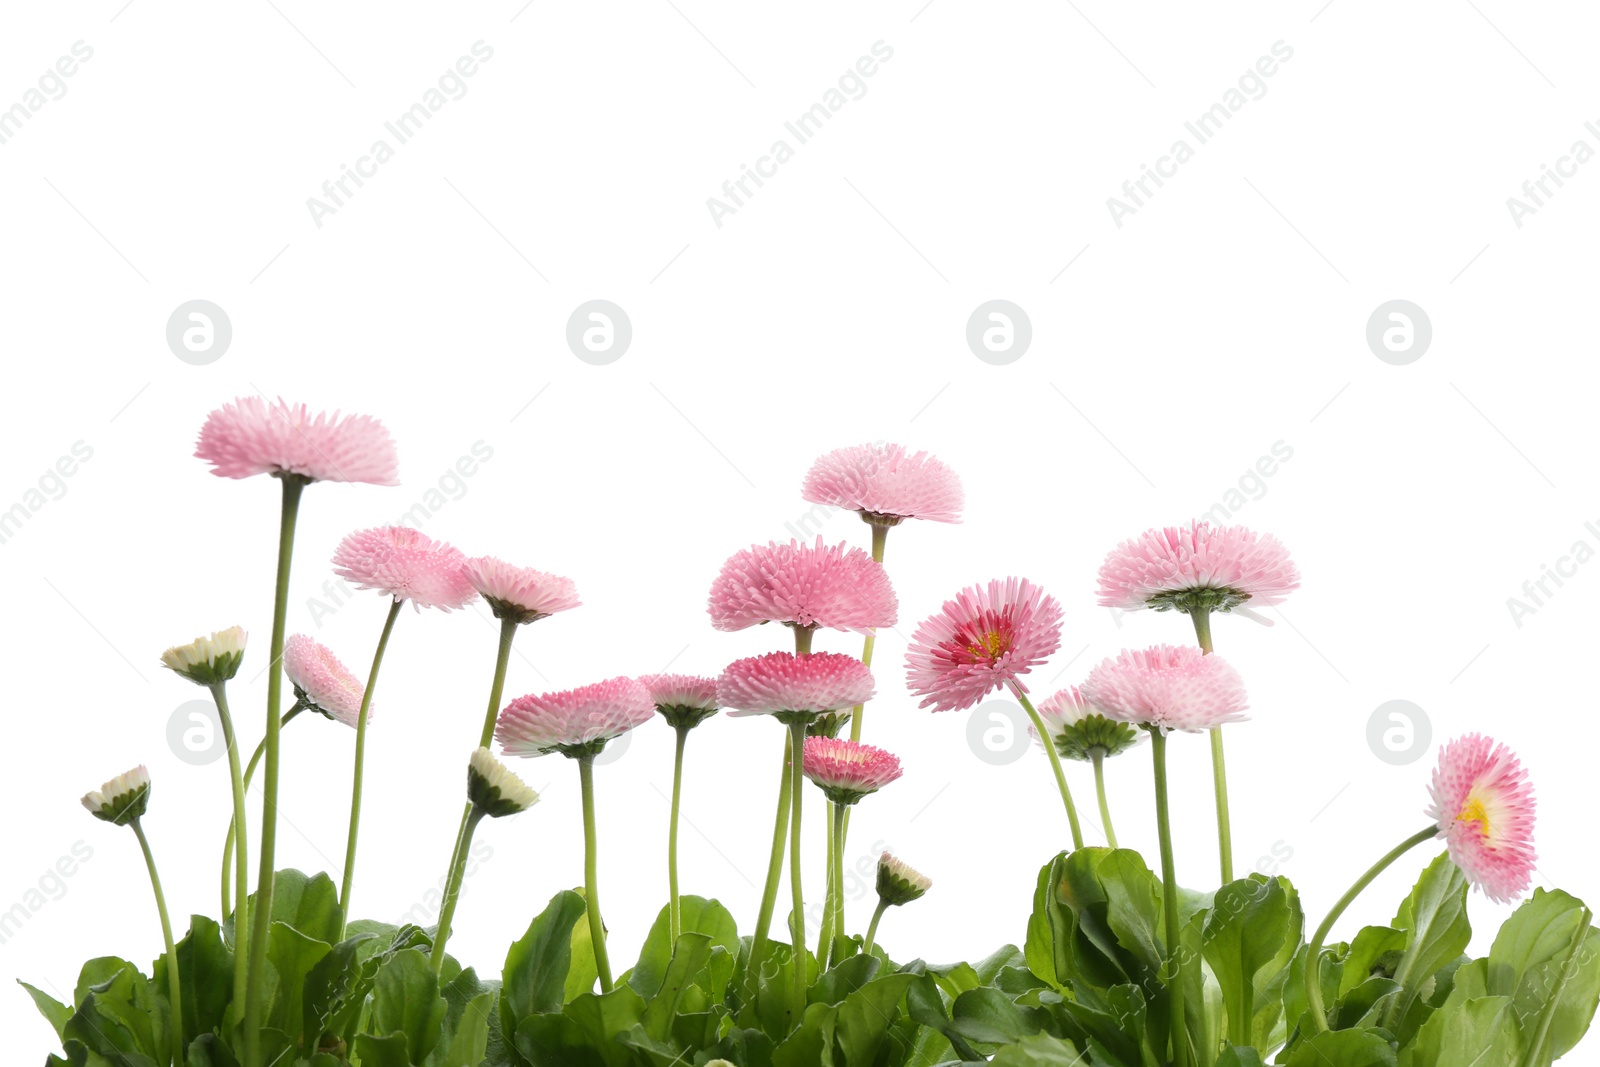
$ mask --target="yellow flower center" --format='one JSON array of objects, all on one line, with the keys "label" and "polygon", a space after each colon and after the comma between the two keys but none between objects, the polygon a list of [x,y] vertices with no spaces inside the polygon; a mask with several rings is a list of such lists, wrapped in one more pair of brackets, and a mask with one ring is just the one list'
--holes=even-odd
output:
[{"label": "yellow flower center", "polygon": [[993,630],[988,630],[980,637],[969,648],[974,656],[991,659],[995,659],[1008,650],[1010,644],[1009,637]]},{"label": "yellow flower center", "polygon": [[1457,816],[1457,821],[1470,822],[1477,822],[1483,837],[1489,837],[1489,822],[1488,813],[1482,799],[1474,794],[1470,794]]}]

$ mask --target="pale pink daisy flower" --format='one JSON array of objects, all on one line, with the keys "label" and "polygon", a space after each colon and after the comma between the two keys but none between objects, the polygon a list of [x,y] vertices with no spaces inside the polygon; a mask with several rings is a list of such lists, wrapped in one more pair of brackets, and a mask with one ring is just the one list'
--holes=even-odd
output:
[{"label": "pale pink daisy flower", "polygon": [[805,476],[801,494],[806,501],[858,511],[864,520],[876,525],[893,526],[910,517],[949,523],[960,522],[965,497],[958,475],[928,452],[912,453],[899,444],[866,444],[837,449],[818,458]]},{"label": "pale pink daisy flower", "polygon": [[718,680],[718,701],[735,717],[772,713],[782,719],[795,715],[810,717],[865,703],[874,695],[874,681],[871,671],[858,658],[836,653],[795,654],[787,652],[777,652],[738,660],[728,666]]},{"label": "pale pink daisy flower", "polygon": [[714,628],[729,632],[765,622],[779,622],[799,627],[822,627],[866,633],[897,623],[897,600],[884,568],[861,549],[844,545],[824,546],[820,535],[814,546],[799,543],[755,545],[728,558],[711,587],[708,608]]},{"label": "pale pink daisy flower", "polygon": [[200,431],[195,456],[210,463],[216,476],[239,479],[259,474],[296,475],[314,481],[361,482],[389,486],[398,485],[396,449],[391,435],[379,421],[366,415],[312,414],[305,404],[290,404],[281,399],[270,404],[259,396],[241,397],[210,413]]},{"label": "pale pink daisy flower", "polygon": [[1495,901],[1503,903],[1517,899],[1528,890],[1536,858],[1533,843],[1535,800],[1532,785],[1519,760],[1507,747],[1479,734],[1469,734],[1443,746],[1430,788],[1432,801],[1426,815],[1436,821],[1452,859],[1469,881]]},{"label": "pale pink daisy flower", "polygon": [[466,579],[484,598],[497,618],[504,619],[511,618],[520,623],[530,623],[581,605],[575,586],[571,579],[545,573],[532,568],[518,568],[495,557],[481,556],[465,560],[464,571]]},{"label": "pale pink daisy flower", "polygon": [[1194,646],[1157,645],[1144,650],[1126,650],[1101,662],[1089,674],[1081,689],[1082,697],[1109,718],[1159,729],[1164,734],[1175,730],[1197,732],[1243,719],[1248,703],[1242,680],[1236,670],[1219,656],[1206,654]]},{"label": "pale pink daisy flower", "polygon": [[416,608],[433,607],[446,611],[463,607],[477,597],[477,593],[465,572],[466,559],[459,549],[408,527],[390,526],[361,530],[347,536],[338,546],[332,560],[335,572],[361,589],[371,589],[400,600],[410,600]]},{"label": "pale pink daisy flower", "polygon": [[[353,728],[358,724],[365,686],[330,650],[307,635],[297,634],[288,638],[283,649],[283,668],[292,685],[297,701],[307,709]],[[366,718],[370,724],[375,708],[369,706]]]},{"label": "pale pink daisy flower", "polygon": [[[1102,758],[1117,755],[1138,743],[1144,735],[1126,722],[1108,717],[1085,698],[1078,687],[1068,687],[1039,702],[1036,709],[1060,756],[1081,761],[1092,761],[1097,751]],[[1030,723],[1028,731],[1035,741],[1043,744],[1036,729]]]},{"label": "pale pink daisy flower", "polygon": [[809,737],[805,740],[802,757],[802,773],[821,789],[832,803],[845,805],[853,804],[863,797],[877,791],[901,776],[902,770],[899,759],[883,749],[847,740],[824,737]]},{"label": "pale pink daisy flower", "polygon": [[494,733],[505,755],[531,757],[557,752],[572,758],[595,755],[611,740],[652,719],[657,712],[648,689],[636,679],[620,677],[570,690],[519,697],[501,710]]},{"label": "pale pink daisy flower", "polygon": [[1242,526],[1218,527],[1206,521],[1193,521],[1186,526],[1150,530],[1110,551],[1099,570],[1099,605],[1129,611],[1140,609],[1237,612],[1263,622],[1267,621],[1251,609],[1278,605],[1300,585],[1299,574],[1284,545],[1271,535],[1260,535]]},{"label": "pale pink daisy flower", "polygon": [[720,707],[716,678],[678,674],[643,675],[638,679],[647,689],[657,710],[673,728],[692,728],[716,713]]},{"label": "pale pink daisy flower", "polygon": [[1009,684],[1024,690],[1019,678],[1053,654],[1060,646],[1062,612],[1058,603],[1026,579],[1009,578],[965,589],[917,627],[906,654],[908,688],[923,699],[919,706],[937,711],[965,710],[988,693]]}]

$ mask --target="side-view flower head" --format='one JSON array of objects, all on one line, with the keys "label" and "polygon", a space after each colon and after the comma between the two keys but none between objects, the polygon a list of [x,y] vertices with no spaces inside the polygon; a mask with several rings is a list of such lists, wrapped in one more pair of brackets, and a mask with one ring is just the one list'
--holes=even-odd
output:
[{"label": "side-view flower head", "polygon": [[230,680],[235,676],[242,661],[247,639],[246,633],[242,627],[234,626],[196,639],[188,644],[169,648],[161,656],[163,666],[198,685],[210,686]]},{"label": "side-view flower head", "polygon": [[507,756],[533,757],[558,752],[572,758],[598,753],[608,741],[650,720],[657,712],[647,688],[634,678],[620,677],[570,690],[519,697],[501,711],[494,734]]},{"label": "side-view flower head", "polygon": [[333,559],[334,572],[360,589],[374,590],[398,600],[410,601],[416,608],[433,607],[446,611],[463,607],[479,595],[466,575],[464,555],[457,549],[409,527],[390,526],[362,530],[349,534],[337,547]]},{"label": "side-view flower head", "polygon": [[201,429],[195,456],[210,463],[214,475],[238,480],[259,474],[292,475],[312,481],[359,482],[388,486],[398,485],[396,447],[387,429],[377,420],[366,415],[312,414],[305,404],[290,404],[281,399],[270,403],[259,396],[244,396],[210,413]]},{"label": "side-view flower head", "polygon": [[960,522],[965,497],[958,475],[928,452],[910,452],[899,444],[866,444],[836,449],[818,458],[806,475],[802,487],[802,497],[809,502],[854,510],[868,523],[891,526],[912,518],[949,523]]},{"label": "side-view flower head", "polygon": [[1278,605],[1299,586],[1299,572],[1279,539],[1238,526],[1219,527],[1201,519],[1184,526],[1153,529],[1118,545],[1106,557],[1099,570],[1099,605],[1129,611],[1148,608],[1160,610],[1236,612],[1260,619],[1251,609]]},{"label": "side-view flower head", "polygon": [[798,627],[835,629],[868,633],[897,624],[898,603],[885,569],[863,550],[842,544],[825,546],[820,537],[813,546],[794,541],[784,544],[754,545],[728,558],[711,587],[708,608],[714,629],[731,632],[769,621]]}]

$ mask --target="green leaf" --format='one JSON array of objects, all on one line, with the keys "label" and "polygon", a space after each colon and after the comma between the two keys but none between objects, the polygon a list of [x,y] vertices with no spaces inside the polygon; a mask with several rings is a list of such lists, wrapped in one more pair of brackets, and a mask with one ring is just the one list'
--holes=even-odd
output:
[{"label": "green leaf", "polygon": [[[965,1060],[982,1060],[982,1055],[969,1044],[955,1028],[948,1014],[938,986],[931,975],[921,975],[907,988],[905,999],[908,1013],[912,1020],[927,1031],[935,1032],[943,1037],[955,1053]],[[907,1062],[917,1062],[914,1058]]]},{"label": "green leaf", "polygon": [[305,977],[302,996],[302,1026],[308,1045],[314,1045],[325,1034],[330,1033],[347,1042],[352,1041],[355,1019],[376,975],[377,962],[368,966],[362,962],[363,950],[379,939],[374,933],[361,933],[346,939],[333,947],[318,960]]},{"label": "green leaf", "polygon": [[1215,1067],[1264,1067],[1264,1063],[1259,1052],[1254,1047],[1240,1047],[1231,1045],[1225,1048],[1215,1063]]},{"label": "green leaf", "polygon": [[74,1013],[74,1009],[61,1003],[28,983],[18,980],[18,984],[27,991],[37,1008],[54,1030],[58,1039],[62,1037],[64,1026]]},{"label": "green leaf", "polygon": [[671,1031],[673,1022],[685,993],[694,977],[704,971],[712,950],[712,939],[707,933],[685,932],[678,940],[676,948],[657,990],[648,1000],[648,1006],[641,1021],[645,1032],[656,1041],[664,1041]]},{"label": "green leaf", "polygon": [[[63,1041],[75,1039],[89,1050],[115,1059],[120,1054],[134,1063],[150,1058],[159,1059],[169,1055],[168,1010],[165,1000],[159,997],[146,977],[130,963],[104,958],[86,964],[80,976],[80,987],[84,989],[76,1011],[63,1027]],[[106,977],[94,982],[114,965],[120,965]]]},{"label": "green leaf", "polygon": [[989,1062],[992,1067],[1083,1067],[1089,1061],[1069,1042],[1047,1034],[1037,1034],[1022,1039],[999,1050]]},{"label": "green leaf", "polygon": [[902,972],[874,979],[850,995],[834,1009],[833,1039],[841,1056],[834,1059],[835,1067],[872,1067],[887,1041],[890,1027],[898,1013],[898,1006],[908,989],[920,976]]},{"label": "green leaf", "polygon": [[723,1059],[744,1067],[771,1067],[774,1044],[768,1036],[759,1030],[747,1028],[736,1028],[731,1030],[716,1043],[702,1050],[692,1061],[698,1067],[704,1067],[705,1063],[715,1059]]},{"label": "green leaf", "polygon": [[[563,993],[563,1003],[569,1003],[580,994],[596,992],[598,969],[590,927],[585,920],[574,924],[571,931],[569,965]],[[582,898],[584,891],[580,888],[572,890]]]},{"label": "green leaf", "polygon": [[338,903],[338,890],[329,876],[321,872],[309,877],[298,870],[286,869],[277,872],[273,885],[272,918],[274,922],[283,922],[310,938],[330,944],[340,936],[342,918]]},{"label": "green leaf", "polygon": [[1026,963],[1031,972],[1057,990],[1065,990],[1073,969],[1069,953],[1073,924],[1071,912],[1061,900],[1056,890],[1063,880],[1062,869],[1066,855],[1063,851],[1042,867],[1038,876],[1024,946]]},{"label": "green leaf", "polygon": [[[183,1043],[186,1049],[199,1035],[220,1030],[233,993],[233,954],[224,944],[218,924],[205,916],[193,914],[189,931],[175,947],[181,980]],[[154,978],[157,988],[165,988],[165,957],[158,964]]]},{"label": "green leaf", "polygon": [[524,936],[510,946],[502,973],[503,981],[499,1002],[502,1030],[507,1036],[517,1034],[522,1021],[532,1015],[559,1012],[565,1002],[566,983],[571,957],[571,936],[573,927],[586,913],[582,896],[570,891],[561,891],[554,896],[544,911],[534,918]]},{"label": "green leaf", "polygon": [[[1315,1034],[1296,1046],[1285,1061],[1287,1067],[1396,1067],[1396,1052],[1383,1032],[1367,1030],[1331,1030]],[[1452,1067],[1466,1067],[1467,1060]]]},{"label": "green leaf", "polygon": [[364,1033],[357,1036],[354,1046],[362,1067],[412,1067],[408,1054],[407,1040],[403,1034],[394,1034],[380,1037]]},{"label": "green leaf", "polygon": [[309,972],[331,951],[331,944],[306,934],[279,919],[271,924],[267,956],[278,975],[278,997],[272,1011],[267,1017],[271,1026],[297,1039],[304,1031],[304,988]]},{"label": "green leaf", "polygon": [[1041,1028],[1037,1021],[1031,1019],[1005,994],[991,987],[979,987],[964,992],[955,999],[951,1007],[951,1017],[954,1030],[968,1040],[998,1045],[1017,1040],[1026,1035],[1038,1032]]},{"label": "green leaf", "polygon": [[215,1034],[203,1034],[187,1048],[187,1067],[239,1067],[238,1061],[221,1037]]},{"label": "green leaf", "polygon": [[[1468,882],[1446,852],[1435,858],[1425,871],[1402,906],[1393,926],[1407,932],[1406,946],[1395,969],[1394,978],[1401,988],[1384,1013],[1386,1029],[1393,1029],[1393,1021],[1407,1019],[1416,1000],[1422,996],[1434,975],[1462,954],[1470,941],[1471,932],[1466,903]],[[1402,1030],[1399,1036],[1404,1043],[1410,1035]]]},{"label": "green leaf", "polygon": [[1547,1032],[1529,1067],[1543,1067],[1572,1049],[1588,1030],[1600,999],[1600,932],[1589,925],[1592,915],[1582,902],[1564,892],[1536,889],[1532,897],[1518,908],[1499,931],[1486,962],[1487,992],[1511,997],[1518,1017],[1531,1032],[1543,1026]]},{"label": "green leaf", "polygon": [[[1285,945],[1297,945],[1301,935],[1300,916],[1287,883],[1257,874],[1230,883],[1218,890],[1203,926],[1202,953],[1218,981],[1227,1019],[1227,1039],[1235,1045],[1248,1047],[1257,1044],[1256,1019],[1262,1004],[1264,988],[1289,962],[1282,955]],[[1276,1021],[1276,1014],[1269,1013],[1268,1026]]]},{"label": "green leaf", "polygon": [[882,962],[874,956],[863,956],[858,955],[848,959],[824,973],[807,991],[808,1003],[840,1004],[849,994],[865,986],[882,968]]},{"label": "green leaf", "polygon": [[[478,994],[469,1000],[447,1028],[449,1035],[448,1042],[437,1045],[429,1067],[478,1067],[485,1057],[490,1023],[493,1014],[495,994],[491,991]],[[471,974],[470,969],[462,974]]]},{"label": "green leaf", "polygon": [[1406,1067],[1516,1067],[1522,1063],[1526,1044],[1511,1000],[1507,997],[1489,996],[1449,1003],[1433,1014],[1419,1030],[1414,1041],[1402,1055]]},{"label": "green leaf", "polygon": [[632,1050],[613,1038],[641,1022],[646,1002],[630,987],[623,983],[605,995],[585,994],[579,996],[560,1013],[540,1013],[523,1018],[515,1033],[516,1048],[535,1067],[631,1067],[636,1061]]},{"label": "green leaf", "polygon": [[[660,987],[676,948],[670,941],[669,907],[663,908],[651,928],[637,963],[625,980],[641,997],[652,998]],[[710,945],[720,946],[736,957],[740,947],[736,924],[727,909],[717,901],[696,896],[684,896],[680,898],[681,932],[706,935]]]},{"label": "green leaf", "polygon": [[411,1064],[422,1064],[440,1040],[446,1007],[445,999],[439,995],[438,982],[427,955],[416,947],[397,952],[378,969],[373,989],[371,1029],[378,1034],[403,1036]]}]

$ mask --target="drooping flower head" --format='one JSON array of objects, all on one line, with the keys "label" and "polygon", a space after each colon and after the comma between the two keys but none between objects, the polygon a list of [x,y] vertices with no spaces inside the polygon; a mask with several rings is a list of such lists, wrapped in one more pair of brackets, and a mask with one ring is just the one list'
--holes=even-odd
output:
[{"label": "drooping flower head", "polygon": [[477,593],[465,572],[466,558],[459,550],[409,527],[390,526],[361,530],[348,535],[338,546],[333,557],[334,572],[362,589],[370,589],[398,599],[411,601],[416,608],[433,607],[446,611],[463,607],[477,597]]},{"label": "drooping flower head", "polygon": [[739,660],[729,665],[718,680],[718,700],[734,717],[769,714],[784,722],[810,722],[815,716],[850,708],[872,698],[875,684],[870,669],[853,657],[836,653],[797,654],[786,652],[775,652]]},{"label": "drooping flower head", "polygon": [[1204,521],[1193,521],[1186,526],[1150,530],[1119,545],[1107,555],[1099,571],[1099,605],[1129,611],[1150,608],[1157,610],[1238,612],[1265,622],[1250,609],[1278,604],[1299,585],[1299,574],[1284,545],[1274,537],[1237,526],[1219,527]]},{"label": "drooping flower head", "polygon": [[[365,686],[332,652],[309,636],[297,634],[288,638],[283,649],[283,668],[292,686],[298,703],[309,710],[353,728],[358,725]],[[366,719],[371,722],[375,709],[369,706]]]},{"label": "drooping flower head", "polygon": [[290,404],[281,399],[270,404],[259,396],[241,397],[210,413],[200,431],[195,456],[210,463],[216,476],[239,479],[259,474],[292,475],[313,481],[361,482],[387,486],[398,485],[396,448],[388,431],[379,421],[366,415],[312,414],[304,404]]},{"label": "drooping flower head", "polygon": [[632,678],[620,677],[570,690],[520,697],[508,704],[499,714],[495,732],[505,755],[532,757],[558,752],[570,758],[598,755],[608,741],[652,719],[657,712],[647,687]]},{"label": "drooping flower head", "polygon": [[518,568],[493,557],[481,556],[465,560],[464,569],[465,578],[487,602],[496,618],[513,619],[520,624],[526,624],[581,605],[574,583],[570,579],[549,574],[530,568]]},{"label": "drooping flower head", "polygon": [[1245,718],[1248,701],[1241,678],[1230,664],[1193,646],[1158,645],[1144,650],[1126,650],[1101,662],[1089,674],[1080,691],[1082,698],[1109,718],[1157,729],[1164,734],[1174,730],[1197,732]]},{"label": "drooping flower head", "polygon": [[1432,801],[1426,815],[1436,821],[1451,857],[1469,881],[1495,901],[1503,903],[1517,899],[1528,890],[1536,857],[1533,842],[1536,800],[1526,771],[1509,748],[1479,734],[1468,734],[1443,746],[1430,789]]},{"label": "drooping flower head", "polygon": [[847,740],[822,737],[808,737],[804,743],[802,765],[803,774],[821,789],[832,803],[842,805],[854,804],[863,797],[875,792],[901,776],[902,770],[899,759],[883,749]]},{"label": "drooping flower head", "polygon": [[656,709],[674,729],[691,729],[720,710],[716,678],[676,674],[643,675],[639,680],[648,690]]},{"label": "drooping flower head", "polygon": [[866,444],[837,449],[818,458],[805,477],[801,495],[809,502],[856,510],[866,522],[891,527],[911,517],[949,523],[959,522],[965,497],[959,478],[951,469],[926,452],[911,453],[899,444]]},{"label": "drooping flower head", "polygon": [[866,633],[897,623],[897,600],[884,568],[863,550],[842,545],[825,546],[820,536],[814,546],[792,541],[787,544],[754,545],[728,558],[711,587],[708,607],[713,627],[723,631],[734,631],[765,622],[778,622],[800,627],[822,627]]},{"label": "drooping flower head", "polygon": [[908,688],[922,699],[919,706],[937,711],[963,710],[976,704],[985,694],[1008,684],[1023,687],[1019,678],[1059,649],[1062,614],[1059,604],[1027,579],[1008,578],[965,589],[919,625],[913,636],[906,656]]},{"label": "drooping flower head", "polygon": [[151,786],[148,769],[142,764],[102,784],[100,789],[86,794],[81,801],[86,809],[97,818],[119,826],[128,824],[142,817],[146,812]]},{"label": "drooping flower head", "polygon": [[[1116,755],[1135,745],[1143,735],[1127,722],[1109,718],[1084,698],[1079,688],[1070,686],[1039,702],[1036,709],[1061,757],[1082,761],[1092,761],[1097,753],[1102,759]],[[1043,745],[1035,730],[1030,724],[1029,733]]]},{"label": "drooping flower head", "polygon": [[199,685],[210,686],[233,679],[242,661],[247,638],[243,627],[236,626],[196,639],[188,644],[169,648],[160,656],[163,666]]},{"label": "drooping flower head", "polygon": [[539,801],[539,794],[498,761],[486,747],[479,747],[470,755],[468,771],[468,798],[475,809],[493,819],[520,813],[530,808]]},{"label": "drooping flower head", "polygon": [[881,899],[891,905],[900,906],[920,898],[931,888],[932,880],[885,850],[881,855],[877,871],[876,890]]}]

